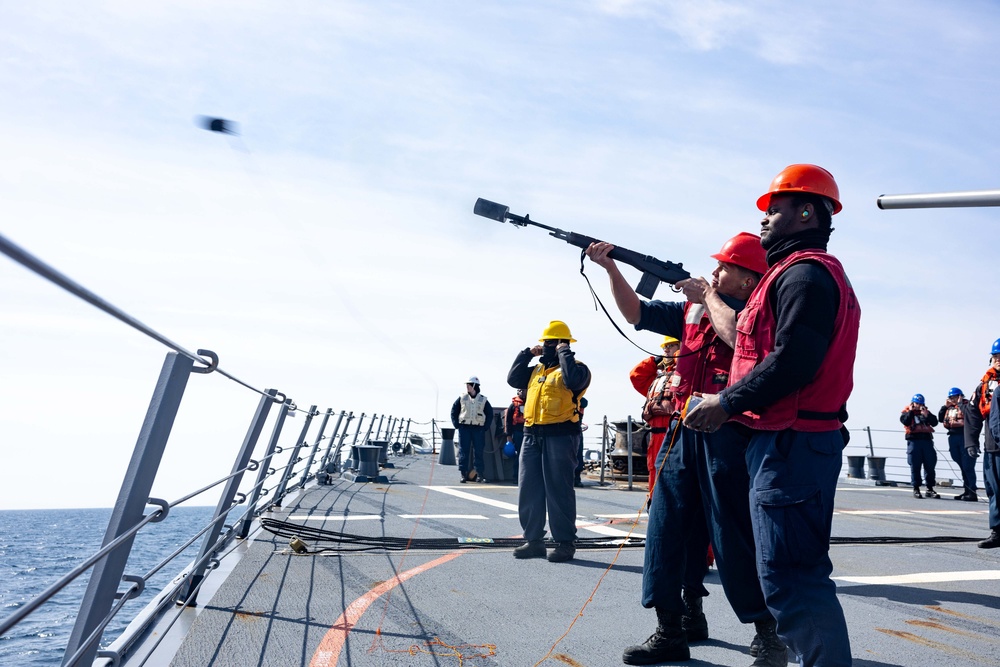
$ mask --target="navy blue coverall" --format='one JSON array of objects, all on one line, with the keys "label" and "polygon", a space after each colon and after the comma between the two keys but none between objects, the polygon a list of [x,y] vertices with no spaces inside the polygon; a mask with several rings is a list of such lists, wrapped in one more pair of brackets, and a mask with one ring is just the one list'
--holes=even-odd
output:
[{"label": "navy blue coverall", "polygon": [[[680,424],[679,432],[670,431],[660,450],[657,463],[659,471],[651,499],[643,568],[642,605],[647,608],[659,608],[675,614],[687,613],[680,594],[682,589],[689,595],[707,596],[703,583],[707,568],[706,554],[709,540],[712,545],[720,578],[726,597],[740,621],[746,623],[770,618],[758,580],[749,502],[749,480],[745,458],[746,438],[737,425],[727,424],[714,433],[696,432]],[[651,301],[641,303],[640,321],[634,327],[682,339],[684,330],[684,302]],[[739,312],[745,302],[723,297],[727,304]]]},{"label": "navy blue coverall", "polygon": [[[805,666],[844,667],[853,664],[847,626],[831,575],[833,567],[829,552],[835,492],[848,432],[844,429],[821,432],[751,430],[745,460],[751,481],[750,499],[759,577],[767,605],[776,619],[778,635]],[[750,411],[757,412],[815,380],[830,347],[841,295],[834,279],[824,267],[806,260],[787,268],[775,282],[769,303],[776,317],[775,348],[745,378],[719,393],[720,404],[730,415]],[[812,230],[789,236],[768,250],[767,260],[770,267],[796,250],[825,249],[830,231]]]}]

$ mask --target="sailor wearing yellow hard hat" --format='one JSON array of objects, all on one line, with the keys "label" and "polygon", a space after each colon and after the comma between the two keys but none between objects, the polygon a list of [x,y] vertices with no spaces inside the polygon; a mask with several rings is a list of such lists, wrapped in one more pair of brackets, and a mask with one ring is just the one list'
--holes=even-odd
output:
[{"label": "sailor wearing yellow hard hat", "polygon": [[[508,375],[508,382],[513,388],[526,390],[524,433],[519,462],[518,499],[519,518],[526,543],[513,551],[518,559],[547,557],[544,541],[546,520],[557,547],[547,556],[550,562],[570,561],[575,555],[576,523],[576,505],[574,478],[578,451],[582,438],[580,402],[591,381],[591,373],[586,365],[576,360],[570,344],[576,342],[565,323],[554,319],[544,330],[537,345],[522,350],[516,357]],[[539,363],[531,364],[535,357],[540,357]]]}]

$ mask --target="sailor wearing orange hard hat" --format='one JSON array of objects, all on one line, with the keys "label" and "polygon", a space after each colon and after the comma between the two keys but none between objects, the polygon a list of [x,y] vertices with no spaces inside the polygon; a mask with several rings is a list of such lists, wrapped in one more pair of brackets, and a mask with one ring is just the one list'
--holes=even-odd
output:
[{"label": "sailor wearing orange hard hat", "polygon": [[[627,647],[622,657],[626,664],[650,664],[689,659],[689,642],[707,639],[709,630],[702,609],[707,549],[710,537],[725,595],[741,621],[773,631],[774,624],[758,583],[748,497],[749,486],[741,434],[728,427],[710,435],[680,427],[676,419],[673,431],[667,433],[655,462],[643,567],[642,605],[657,611],[657,630],[644,644]],[[642,301],[629,286],[609,254],[613,246],[602,242],[587,247],[586,254],[608,272],[615,301],[624,318],[638,330],[649,330],[681,340],[672,386],[677,413],[694,393],[713,394],[726,386],[733,353],[735,315],[744,305],[768,266],[758,236],[743,232],[728,240],[714,257],[718,262],[711,282],[699,277],[678,282],[688,301]],[[706,523],[705,510],[712,514]]]},{"label": "sailor wearing orange hard hat", "polygon": [[829,171],[812,164],[793,164],[781,171],[756,203],[765,214],[760,226],[769,269],[737,321],[736,349],[727,389],[708,397],[686,415],[685,425],[710,433],[730,419],[749,429],[746,457],[751,483],[751,517],[759,555],[759,576],[767,603],[777,621],[777,634],[797,655],[801,665],[843,666],[852,662],[846,622],[830,574],[833,568],[828,554],[835,492],[846,441],[846,403],[852,389],[860,316],[858,301],[840,262],[826,251],[832,228],[832,216],[842,210],[838,186]]}]

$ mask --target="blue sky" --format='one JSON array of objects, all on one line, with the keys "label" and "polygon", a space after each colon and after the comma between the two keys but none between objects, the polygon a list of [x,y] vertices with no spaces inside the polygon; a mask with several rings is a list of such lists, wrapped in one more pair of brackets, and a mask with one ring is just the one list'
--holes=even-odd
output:
[{"label": "blue sky", "polygon": [[[592,306],[574,249],[535,230],[514,229],[471,215],[477,196],[505,203],[516,213],[675,261],[706,277],[722,242],[739,231],[757,231],[760,215],[753,204],[779,169],[795,161],[822,164],[837,177],[844,205],[830,248],[844,263],[859,295],[864,316],[849,426],[895,429],[901,407],[918,390],[936,407],[953,384],[971,393],[1000,329],[992,298],[996,209],[879,211],[874,201],[879,194],[997,188],[1000,6],[990,2],[837,3],[818,8],[774,2],[610,2],[228,3],[0,5],[0,233],[186,347],[216,350],[225,369],[258,387],[276,387],[304,406],[443,418],[470,373],[499,408],[512,396],[504,377],[515,352],[533,342],[549,319],[567,320],[595,377],[588,417],[637,415],[641,401],[626,373],[641,357]],[[128,460],[165,350],[4,259],[0,264],[3,385],[0,389],[0,438],[5,451],[0,507],[110,506]],[[155,492],[170,499],[227,472],[256,403],[254,395],[217,376],[195,376],[189,386]],[[241,140],[203,132],[191,120],[201,113],[239,121]],[[611,302],[603,271],[588,262],[587,271],[602,297]],[[31,492],[38,462],[45,461],[46,497]],[[886,435],[875,447],[902,451],[902,436]],[[658,338],[645,332],[635,340],[652,347]]]}]

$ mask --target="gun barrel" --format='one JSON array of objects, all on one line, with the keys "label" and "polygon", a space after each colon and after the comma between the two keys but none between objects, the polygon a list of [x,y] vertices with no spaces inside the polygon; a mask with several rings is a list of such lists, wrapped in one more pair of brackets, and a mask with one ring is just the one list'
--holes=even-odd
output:
[{"label": "gun barrel", "polygon": [[926,208],[967,207],[979,207],[1000,206],[1000,190],[979,190],[977,191],[967,191],[895,195],[882,195],[877,198],[877,206],[882,210],[897,209]]}]

